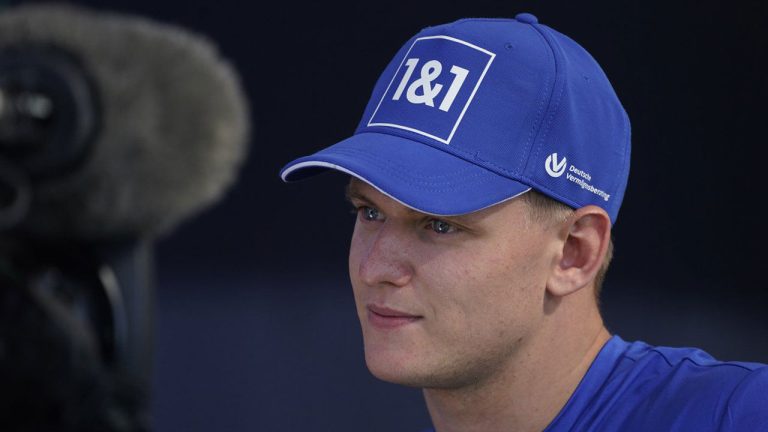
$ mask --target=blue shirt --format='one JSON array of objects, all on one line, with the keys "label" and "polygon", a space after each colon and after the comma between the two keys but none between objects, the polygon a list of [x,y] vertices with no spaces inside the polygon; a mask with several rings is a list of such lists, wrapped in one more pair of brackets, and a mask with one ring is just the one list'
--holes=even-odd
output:
[{"label": "blue shirt", "polygon": [[707,431],[768,432],[768,365],[754,363],[717,361],[705,352],[694,348],[653,347],[643,342],[629,343],[614,335],[601,350],[566,405],[545,430],[545,432],[583,431],[660,432],[703,432]]}]

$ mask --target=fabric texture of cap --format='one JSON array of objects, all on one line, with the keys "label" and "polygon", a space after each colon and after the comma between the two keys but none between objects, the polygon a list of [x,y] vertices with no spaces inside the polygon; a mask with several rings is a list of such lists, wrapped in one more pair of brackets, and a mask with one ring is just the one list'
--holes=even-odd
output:
[{"label": "fabric texture of cap", "polygon": [[540,23],[532,14],[520,14],[514,19],[466,19],[422,30],[400,49],[381,75],[354,135],[314,154],[294,160],[280,171],[284,181],[298,180],[331,168],[355,176],[408,207],[433,215],[455,215],[473,212],[508,200],[532,188],[573,208],[594,204],[605,209],[614,223],[626,188],[630,156],[630,121],[604,72],[588,52],[570,38]]}]

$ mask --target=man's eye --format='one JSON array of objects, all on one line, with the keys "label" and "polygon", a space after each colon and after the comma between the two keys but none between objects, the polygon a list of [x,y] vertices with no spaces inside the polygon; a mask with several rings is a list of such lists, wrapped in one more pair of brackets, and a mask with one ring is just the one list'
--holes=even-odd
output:
[{"label": "man's eye", "polygon": [[445,221],[437,219],[432,219],[430,222],[430,228],[435,232],[439,234],[446,234],[451,233],[456,231],[456,227]]},{"label": "man's eye", "polygon": [[380,214],[378,210],[372,207],[366,206],[361,206],[358,211],[359,211],[363,219],[368,221],[372,221],[379,220]]}]

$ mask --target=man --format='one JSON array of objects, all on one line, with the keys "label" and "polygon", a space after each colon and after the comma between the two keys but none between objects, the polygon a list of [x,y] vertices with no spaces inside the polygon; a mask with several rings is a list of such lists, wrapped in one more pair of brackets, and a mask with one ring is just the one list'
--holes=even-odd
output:
[{"label": "man", "polygon": [[580,45],[524,13],[513,19],[469,19],[425,29],[405,44],[381,75],[354,137],[287,165],[280,174],[288,182],[331,168],[351,175],[347,196],[359,213],[350,246],[349,271],[363,333],[367,366],[374,375],[386,381],[423,388],[435,431],[768,431],[768,366],[752,363],[718,362],[700,350],[653,347],[641,342],[630,343],[608,333],[600,316],[597,297],[611,254],[611,226],[616,220],[629,173],[630,129],[629,119],[599,65]]}]

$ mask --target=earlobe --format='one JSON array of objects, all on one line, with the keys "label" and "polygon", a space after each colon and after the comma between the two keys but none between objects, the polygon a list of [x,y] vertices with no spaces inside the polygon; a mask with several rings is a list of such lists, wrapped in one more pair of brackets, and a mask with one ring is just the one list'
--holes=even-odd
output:
[{"label": "earlobe", "polygon": [[596,206],[591,205],[576,210],[561,226],[562,247],[561,252],[556,258],[547,285],[547,289],[550,294],[559,297],[565,296],[592,285],[605,257],[610,239],[611,223],[610,218],[604,210]]}]

